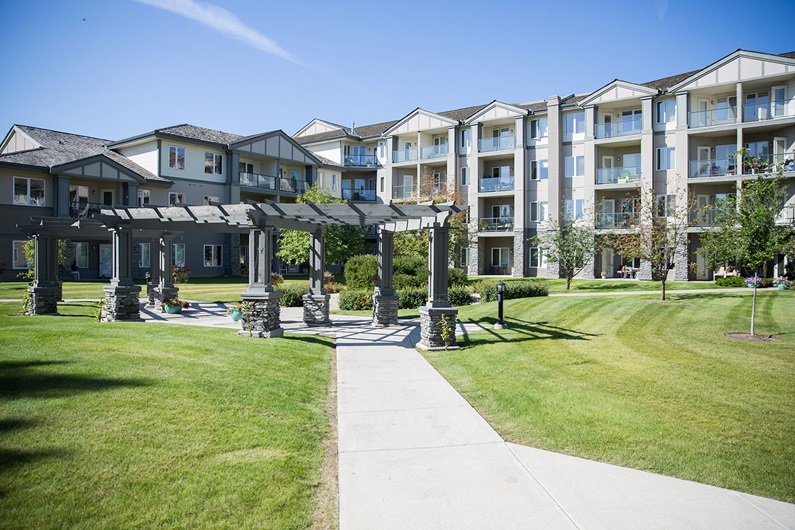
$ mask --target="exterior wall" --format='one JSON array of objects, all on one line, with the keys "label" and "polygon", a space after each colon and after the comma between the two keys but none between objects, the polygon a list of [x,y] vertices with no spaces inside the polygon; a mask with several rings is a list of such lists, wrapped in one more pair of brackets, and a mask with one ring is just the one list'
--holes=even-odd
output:
[{"label": "exterior wall", "polygon": [[[158,161],[157,140],[153,139],[151,141],[120,149],[119,153],[125,156],[147,170],[156,175],[158,174]],[[166,159],[166,168],[168,163]]]},{"label": "exterior wall", "polygon": [[[227,179],[227,165],[225,160],[222,166],[222,174],[205,174],[205,153],[219,154],[225,157],[229,156],[227,152],[217,148],[200,146],[184,142],[165,140],[161,140],[160,164],[161,172],[159,176],[170,179],[189,179],[199,181],[203,183],[225,183]],[[183,170],[169,167],[169,148],[172,146],[185,149],[185,166]]]}]

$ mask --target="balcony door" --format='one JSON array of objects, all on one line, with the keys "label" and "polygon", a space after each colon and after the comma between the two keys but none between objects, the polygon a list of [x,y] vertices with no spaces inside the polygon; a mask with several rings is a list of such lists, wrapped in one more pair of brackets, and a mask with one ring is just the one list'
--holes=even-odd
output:
[{"label": "balcony door", "polygon": [[439,156],[443,155],[447,153],[447,144],[448,140],[447,136],[437,136],[433,138],[433,152],[434,156]]},{"label": "balcony door", "polygon": [[711,175],[711,163],[710,159],[711,149],[709,146],[697,146],[697,160],[698,164],[697,177],[706,177]]},{"label": "balcony door", "polygon": [[781,137],[776,137],[773,141],[773,162],[776,164],[783,164],[786,159],[786,150],[787,138]]},{"label": "balcony door", "polygon": [[708,271],[708,261],[705,253],[704,253],[700,247],[696,252],[696,280],[703,280],[701,281],[709,280]]},{"label": "balcony door", "polygon": [[699,194],[696,197],[696,217],[695,221],[697,225],[703,225],[707,224],[707,216],[709,205],[709,195]]},{"label": "balcony door", "polygon": [[114,206],[114,191],[112,190],[105,189],[101,191],[101,204],[105,206]]},{"label": "balcony door", "polygon": [[603,128],[604,126],[604,138],[608,138],[612,136],[612,115],[607,113],[606,112],[603,116],[604,123]]},{"label": "balcony door", "polygon": [[494,270],[494,273],[499,274],[507,274],[510,266],[510,249],[506,247],[491,248],[491,265]]},{"label": "balcony door", "polygon": [[709,100],[705,99],[695,99],[693,103],[694,109],[694,122],[692,126],[697,127],[703,127],[711,124],[708,118],[709,110]]},{"label": "balcony door", "polygon": [[499,205],[492,205],[492,218],[504,222],[509,220],[512,216],[512,209],[511,205],[507,204],[503,204]]},{"label": "balcony door", "polygon": [[615,199],[605,199],[602,204],[602,227],[613,227],[615,224]]},{"label": "balcony door", "polygon": [[409,198],[413,196],[414,183],[414,179],[413,175],[403,175],[403,198]]},{"label": "balcony door", "polygon": [[785,108],[786,110],[786,87],[782,86],[772,87],[771,115],[774,117],[780,117],[786,115]]}]

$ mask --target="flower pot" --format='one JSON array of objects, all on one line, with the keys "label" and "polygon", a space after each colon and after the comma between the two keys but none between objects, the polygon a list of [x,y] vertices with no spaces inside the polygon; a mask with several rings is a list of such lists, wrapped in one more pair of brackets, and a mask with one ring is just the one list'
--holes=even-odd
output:
[{"label": "flower pot", "polygon": [[238,310],[231,310],[229,314],[233,321],[237,321],[241,320],[242,316],[242,311]]},{"label": "flower pot", "polygon": [[784,290],[788,289],[788,286],[785,284],[781,283],[777,285],[778,290]]},{"label": "flower pot", "polygon": [[163,307],[165,308],[165,312],[168,314],[177,314],[182,312],[183,307],[181,306],[176,306],[164,304]]}]

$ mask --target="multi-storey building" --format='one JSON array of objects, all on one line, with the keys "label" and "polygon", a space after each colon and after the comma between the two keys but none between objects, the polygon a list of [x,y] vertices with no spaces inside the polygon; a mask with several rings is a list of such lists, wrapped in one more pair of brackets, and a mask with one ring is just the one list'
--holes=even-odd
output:
[{"label": "multi-storey building", "polygon": [[[606,231],[631,225],[640,209],[640,187],[653,188],[659,199],[678,194],[694,202],[687,255],[679,256],[678,263],[695,262],[697,267],[676,266],[675,279],[710,279],[712,274],[700,250],[700,233],[715,221],[708,208],[742,192],[743,182],[759,173],[758,162],[782,166],[788,189],[779,222],[792,224],[795,190],[795,52],[779,55],[738,50],[703,69],[639,84],[616,79],[589,94],[557,96],[525,104],[491,103],[437,113],[417,108],[401,119],[351,128],[315,118],[291,138],[279,130],[247,137],[185,125],[161,129],[116,142],[14,125],[0,147],[0,206],[4,221],[0,236],[0,256],[7,262],[6,280],[27,266],[20,249],[25,237],[13,228],[33,216],[77,216],[93,203],[133,205],[232,203],[248,200],[292,201],[314,181],[332,194],[354,202],[418,201],[441,188],[468,205],[473,245],[459,259],[473,275],[558,276],[558,272],[532,244],[534,236],[552,220],[562,223],[592,215],[597,228]],[[175,264],[189,266],[196,275],[238,274],[245,265],[247,237],[201,233],[176,236]],[[70,262],[83,277],[109,277],[110,247],[106,242],[72,242]],[[582,275],[615,277],[623,265],[641,268],[636,259],[604,249]],[[151,252],[146,240],[135,246],[138,277],[147,269]],[[741,148],[748,148],[748,157],[730,156]]]},{"label": "multi-storey building", "polygon": [[[696,262],[695,271],[684,265],[676,268],[675,279],[711,279],[712,272],[700,250],[700,232],[709,228],[714,220],[710,207],[742,192],[742,183],[757,173],[749,159],[783,167],[788,187],[786,204],[781,207],[780,223],[792,223],[795,186],[795,52],[779,55],[739,50],[702,69],[641,84],[615,80],[589,94],[550,97],[544,101],[516,105],[500,102],[437,113],[416,109],[401,119],[353,129],[316,119],[293,136],[309,150],[340,164],[343,187],[353,200],[399,201],[424,199],[425,190],[445,184],[468,202],[474,243],[465,259],[471,275],[497,274],[556,277],[559,273],[532,244],[534,236],[552,220],[563,223],[592,213],[597,229],[604,231],[630,226],[640,210],[640,188],[652,189],[664,205],[666,196],[677,196],[694,203],[687,255],[679,256],[678,263]],[[582,276],[617,276],[624,265],[641,269],[637,259],[604,249]],[[730,156],[741,148],[749,149],[749,157]]]}]

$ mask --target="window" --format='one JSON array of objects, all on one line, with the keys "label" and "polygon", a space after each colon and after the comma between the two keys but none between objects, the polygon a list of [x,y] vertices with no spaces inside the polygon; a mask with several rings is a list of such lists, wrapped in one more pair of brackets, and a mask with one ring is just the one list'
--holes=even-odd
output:
[{"label": "window", "polygon": [[144,243],[140,243],[139,267],[144,268],[150,267],[151,263],[151,243],[146,242]]},{"label": "window", "polygon": [[531,178],[534,180],[548,180],[548,160],[538,160],[531,162]]},{"label": "window", "polygon": [[[506,268],[510,266],[510,249],[506,247],[491,248],[491,257],[492,255],[491,266],[496,267]],[[508,273],[505,270],[504,273]]]},{"label": "window", "polygon": [[254,163],[239,162],[239,171],[242,173],[254,174]]},{"label": "window", "polygon": [[530,125],[530,137],[537,140],[543,139],[548,137],[548,118],[544,117],[531,120]]},{"label": "window", "polygon": [[764,92],[750,93],[746,95],[745,116],[744,120],[747,121],[762,120],[767,119],[770,101],[769,92],[763,91]]},{"label": "window", "polygon": [[174,243],[173,246],[173,266],[178,267],[184,267],[186,258],[185,253],[185,243]]},{"label": "window", "polygon": [[337,176],[336,174],[332,174],[331,185],[331,190],[334,192],[336,192],[338,188],[337,180]]},{"label": "window", "polygon": [[385,156],[385,143],[383,142],[379,142],[378,146],[379,152],[379,158],[384,158]]},{"label": "window", "polygon": [[659,194],[656,196],[657,206],[657,217],[667,217],[674,216],[676,212],[675,211],[676,199],[675,195],[667,195]]},{"label": "window", "polygon": [[385,192],[385,177],[381,176],[383,177],[380,177],[380,183],[379,181],[380,187],[380,192],[383,193]]},{"label": "window", "polygon": [[469,264],[469,258],[470,252],[468,247],[465,247],[461,249],[461,265],[464,266],[468,266]]},{"label": "window", "polygon": [[82,269],[88,268],[89,264],[88,249],[88,243],[84,242],[74,242],[73,245],[73,256],[74,262],[77,268]]},{"label": "window", "polygon": [[530,221],[535,222],[539,221],[538,220],[538,202],[534,201],[530,203]]},{"label": "window", "polygon": [[442,171],[433,172],[434,193],[442,192],[446,191],[446,173]]},{"label": "window", "polygon": [[220,202],[219,197],[215,196],[204,196],[203,201],[204,199],[204,205],[220,204]]},{"label": "window", "polygon": [[184,205],[186,202],[185,194],[176,192],[169,192],[169,206]]},{"label": "window", "polygon": [[623,111],[621,118],[621,130],[623,133],[627,133],[640,130],[642,125],[642,110],[632,110],[630,111]]},{"label": "window", "polygon": [[13,269],[27,269],[33,265],[25,259],[24,249],[25,241],[17,241],[12,241],[13,249]]},{"label": "window", "polygon": [[205,170],[204,170],[206,174],[222,174],[223,160],[223,155],[205,152]]},{"label": "window", "polygon": [[218,267],[222,266],[222,245],[204,245],[204,267]]},{"label": "window", "polygon": [[668,99],[656,101],[656,123],[660,124],[667,123],[674,123],[676,119],[676,102],[674,98],[670,98]]},{"label": "window", "polygon": [[543,222],[547,220],[547,205],[548,205],[547,201],[540,201],[538,204],[538,218],[539,222]]},{"label": "window", "polygon": [[460,147],[463,152],[469,149],[471,145],[471,129],[465,129],[461,131],[460,138]]},{"label": "window", "polygon": [[585,124],[584,121],[584,111],[575,112],[569,113],[564,116],[565,120],[564,125],[564,134],[569,135],[581,133],[584,133]]},{"label": "window", "polygon": [[567,220],[579,220],[583,219],[584,205],[584,199],[567,199],[565,202],[565,215]]},{"label": "window", "polygon": [[150,190],[143,190],[139,189],[137,192],[137,203],[138,207],[148,206],[150,203]]},{"label": "window", "polygon": [[663,148],[657,148],[657,161],[656,170],[666,170],[675,169],[675,147],[665,147]]},{"label": "window", "polygon": [[22,177],[13,177],[14,195],[14,205],[45,206],[45,181],[42,179],[38,179]]},{"label": "window", "polygon": [[530,247],[530,267],[539,268],[543,268],[547,267],[546,259],[544,254],[542,250],[537,247]]},{"label": "window", "polygon": [[460,180],[460,184],[461,186],[465,186],[469,185],[470,179],[470,168],[466,167],[463,167],[459,169],[461,169]]},{"label": "window", "polygon": [[169,168],[183,170],[185,167],[185,150],[183,147],[169,146]]},{"label": "window", "polygon": [[584,176],[584,156],[577,156],[575,157],[565,157],[565,177]]},{"label": "window", "polygon": [[82,211],[88,206],[89,186],[70,185],[69,190],[70,206],[73,210]]}]

